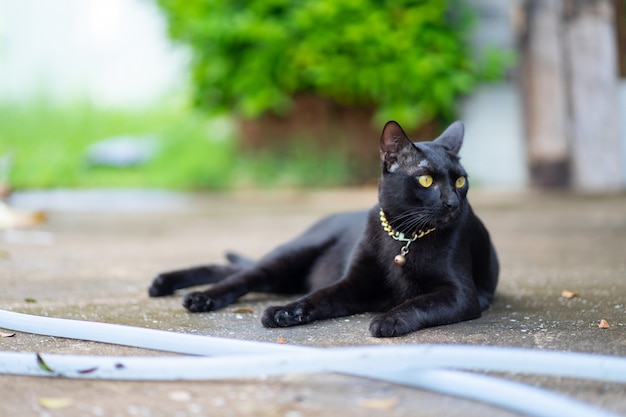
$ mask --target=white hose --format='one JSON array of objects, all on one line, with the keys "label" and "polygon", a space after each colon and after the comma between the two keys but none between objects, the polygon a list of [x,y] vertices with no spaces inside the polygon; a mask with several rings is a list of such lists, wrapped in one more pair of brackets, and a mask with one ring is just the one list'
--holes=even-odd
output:
[{"label": "white hose", "polygon": [[376,377],[388,381],[473,400],[497,406],[531,416],[546,417],[566,416],[571,417],[618,417],[614,414],[545,390],[500,378],[454,371],[435,369],[424,369],[416,372],[397,373],[389,374],[381,373]]},{"label": "white hose", "polygon": [[449,345],[416,345],[321,349],[189,335],[127,326],[31,316],[0,310],[0,328],[51,336],[95,341],[196,355],[214,355],[219,357],[116,357],[59,355],[46,354],[42,361],[33,353],[0,352],[0,372],[5,374],[117,380],[183,380],[228,379],[300,373],[335,372],[383,380],[489,403],[533,416],[565,416],[608,417],[612,414],[556,394],[503,379],[446,370],[451,368],[476,370],[529,373],[626,382],[626,360],[618,357],[525,350],[521,349]]},{"label": "white hose", "polygon": [[[601,380],[626,383],[626,360],[601,356],[563,353],[561,358],[557,352],[539,352],[519,349],[445,345],[405,345],[401,346],[379,346],[321,349],[308,349],[297,353],[232,355],[215,357],[132,357],[80,356],[45,354],[46,361],[55,372],[70,377],[114,379],[224,379],[279,375],[291,373],[340,372],[359,375],[366,371],[377,374],[385,371],[402,372],[411,372],[423,369],[457,369],[490,372],[509,372]],[[23,367],[15,364],[32,362],[33,367],[28,368],[29,375],[49,375],[33,362],[34,353],[0,352],[0,373],[14,373]],[[508,362],[524,361],[526,365],[512,365]],[[98,369],[81,375],[80,369]],[[184,375],[179,375],[176,368],[185,368]],[[115,364],[125,365],[116,369]],[[596,366],[600,368],[598,372],[593,371]],[[212,342],[207,337],[205,343]]]},{"label": "white hose", "polygon": [[[395,345],[351,348],[335,348],[333,353],[338,365],[344,360],[360,361],[371,366],[371,362],[391,358],[403,367],[444,367],[482,371],[537,374],[566,377],[626,382],[626,359],[610,356],[498,347],[449,345]],[[268,366],[319,366],[314,362],[331,360],[328,349],[323,350],[307,347],[193,335],[121,325],[35,316],[0,310],[0,328],[43,335],[108,343],[191,355],[214,356],[257,355],[250,359],[238,358],[233,360],[255,369],[252,365],[260,363],[266,354],[279,354],[280,358]],[[302,353],[307,358],[303,362]]]},{"label": "white hose", "polygon": [[0,328],[34,334],[99,342],[163,351],[194,355],[208,356],[248,354],[257,353],[274,353],[304,349],[293,346],[213,337],[200,336],[143,328],[113,324],[36,316],[0,310]]},{"label": "white hose", "polygon": [[301,354],[290,357],[286,361],[274,355],[223,357],[111,357],[60,355],[48,354],[38,361],[35,353],[0,352],[0,373],[33,376],[61,376],[69,378],[121,380],[219,380],[301,373],[336,372],[391,382],[478,401],[534,416],[543,417],[567,416],[572,417],[615,417],[612,414],[548,391],[497,378],[418,366],[402,366],[403,360],[396,356],[397,350],[386,348],[367,348],[378,355],[365,355],[362,348],[351,348],[316,352],[313,356]]},{"label": "white hose", "polygon": [[[486,403],[536,417],[617,417],[613,414],[551,392],[498,378],[439,369],[398,366],[394,352],[375,358],[370,358],[360,355],[360,359],[386,359],[372,367],[372,362],[351,361],[349,353],[352,349],[345,349],[340,356],[329,350],[327,355],[318,355],[314,358],[300,356],[296,366],[290,363],[281,363],[280,358],[263,356],[210,358],[204,357],[103,357],[99,356],[45,355],[43,366],[34,353],[0,352],[0,373],[33,376],[60,376],[69,378],[123,380],[218,380],[300,373],[336,372],[386,381]],[[324,356],[331,360],[323,360]]]}]

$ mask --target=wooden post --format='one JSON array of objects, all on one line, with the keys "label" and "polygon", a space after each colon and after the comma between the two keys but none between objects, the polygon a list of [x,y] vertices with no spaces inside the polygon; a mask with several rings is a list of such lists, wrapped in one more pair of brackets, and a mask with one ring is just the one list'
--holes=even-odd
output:
[{"label": "wooden post", "polygon": [[570,187],[587,192],[609,192],[623,189],[622,170],[619,123],[618,69],[614,15],[615,3],[611,0],[527,0],[524,4],[526,26],[522,34],[523,80],[529,166],[532,184],[541,187]]},{"label": "wooden post", "polygon": [[567,92],[564,75],[565,71],[562,31],[562,0],[528,0],[525,5],[525,22],[521,35],[521,49],[523,58],[522,71],[526,133],[527,137],[527,152],[531,184],[541,188],[565,188],[570,185],[567,113]]},{"label": "wooden post", "polygon": [[617,191],[623,187],[619,123],[618,68],[613,2],[609,0],[566,0],[564,9],[566,49],[569,91],[569,101],[572,153],[572,174],[573,184],[576,189],[589,192],[604,192]]}]

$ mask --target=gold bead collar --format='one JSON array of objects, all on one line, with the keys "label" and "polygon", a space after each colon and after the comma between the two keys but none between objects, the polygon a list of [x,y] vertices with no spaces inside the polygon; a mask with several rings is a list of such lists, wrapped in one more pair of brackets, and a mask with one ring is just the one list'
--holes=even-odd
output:
[{"label": "gold bead collar", "polygon": [[406,263],[406,256],[409,252],[409,247],[412,242],[427,235],[435,230],[435,228],[430,228],[426,230],[419,230],[412,233],[411,237],[407,237],[404,233],[394,230],[387,221],[385,214],[382,208],[379,210],[380,221],[383,228],[393,239],[405,243],[400,252],[401,253],[394,258],[394,263],[399,266],[404,266]]}]

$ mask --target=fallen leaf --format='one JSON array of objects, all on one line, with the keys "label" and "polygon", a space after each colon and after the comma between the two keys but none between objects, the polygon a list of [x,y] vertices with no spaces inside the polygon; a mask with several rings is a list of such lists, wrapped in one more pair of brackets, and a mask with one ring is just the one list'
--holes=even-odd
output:
[{"label": "fallen leaf", "polygon": [[53,369],[48,366],[38,352],[37,354],[36,352],[36,358],[39,368],[47,372],[53,373],[54,371]]},{"label": "fallen leaf", "polygon": [[192,398],[191,394],[189,392],[180,390],[182,391],[173,391],[168,394],[169,398],[174,401],[181,402],[187,402],[191,400]]},{"label": "fallen leaf", "polygon": [[0,338],[10,337],[14,337],[15,335],[15,333],[8,333],[0,332]]},{"label": "fallen leaf", "polygon": [[235,313],[254,313],[254,310],[253,310],[249,308],[238,308],[233,311]]},{"label": "fallen leaf", "polygon": [[77,373],[82,374],[87,374],[95,372],[98,368],[99,367],[94,367],[90,368],[82,370],[78,370]]},{"label": "fallen leaf", "polygon": [[396,407],[398,403],[398,397],[391,397],[389,398],[362,399],[359,402],[359,408],[382,410],[390,410]]},{"label": "fallen leaf", "polygon": [[610,328],[610,326],[608,322],[604,319],[601,319],[599,324],[598,327],[602,329],[606,329]]},{"label": "fallen leaf", "polygon": [[36,299],[29,297],[28,297],[24,299],[25,302],[30,303],[36,303],[37,301]]},{"label": "fallen leaf", "polygon": [[115,368],[119,370],[120,369],[124,369],[126,368],[124,364],[120,363],[116,363],[115,366]]},{"label": "fallen leaf", "polygon": [[578,292],[575,292],[567,290],[563,290],[561,293],[561,297],[570,299],[573,298],[577,297],[579,294]]},{"label": "fallen leaf", "polygon": [[42,407],[55,410],[60,409],[64,409],[70,407],[74,404],[74,400],[70,398],[60,397],[56,398],[52,397],[38,397],[38,402]]},{"label": "fallen leaf", "polygon": [[0,229],[6,229],[28,227],[43,223],[46,219],[46,213],[39,211],[31,212],[14,209],[3,202],[0,202]]},{"label": "fallen leaf", "polygon": [[285,344],[286,342],[286,341],[283,337],[279,337],[277,340],[277,343],[281,344]]}]

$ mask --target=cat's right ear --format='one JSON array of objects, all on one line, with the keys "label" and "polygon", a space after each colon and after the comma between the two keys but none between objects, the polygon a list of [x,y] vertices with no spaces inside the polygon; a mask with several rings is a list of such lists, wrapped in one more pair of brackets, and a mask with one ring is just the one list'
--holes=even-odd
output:
[{"label": "cat's right ear", "polygon": [[394,172],[399,166],[399,156],[402,151],[408,147],[412,147],[413,145],[411,141],[398,123],[394,121],[390,121],[385,124],[383,129],[380,141],[380,148],[379,148],[381,164],[386,172]]},{"label": "cat's right ear", "polygon": [[453,153],[458,154],[463,142],[464,132],[464,126],[463,122],[459,121],[455,121],[436,139],[434,141]]}]

